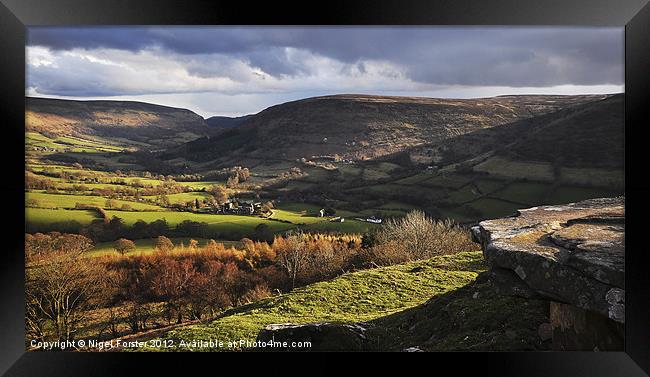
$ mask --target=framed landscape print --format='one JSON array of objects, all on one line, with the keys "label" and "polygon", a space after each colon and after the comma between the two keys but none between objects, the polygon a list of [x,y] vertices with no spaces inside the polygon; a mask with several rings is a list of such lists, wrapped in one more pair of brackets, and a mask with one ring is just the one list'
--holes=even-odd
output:
[{"label": "framed landscape print", "polygon": [[[5,196],[18,215],[24,222],[9,220],[3,279],[7,288],[4,318],[7,374],[89,374],[89,369],[127,355],[136,362],[141,353],[211,353],[222,361],[241,353],[421,353],[443,363],[442,352],[483,360],[492,375],[570,375],[641,376],[648,372],[648,276],[642,272],[642,234],[646,183],[630,171],[640,169],[648,104],[647,53],[649,8],[641,2],[550,3],[542,12],[531,3],[445,4],[380,2],[323,4],[317,13],[254,10],[223,3],[133,2],[6,2],[3,10],[3,115],[7,135]],[[116,373],[110,367],[92,373]]]}]

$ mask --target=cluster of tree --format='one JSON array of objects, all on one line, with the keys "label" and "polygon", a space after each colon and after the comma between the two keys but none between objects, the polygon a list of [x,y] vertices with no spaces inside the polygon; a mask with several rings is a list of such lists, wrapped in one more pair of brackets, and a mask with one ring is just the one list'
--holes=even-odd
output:
[{"label": "cluster of tree", "polygon": [[26,175],[25,185],[26,189],[31,190],[44,190],[49,193],[58,193],[61,191],[74,194],[87,191],[90,189],[88,187],[80,183],[73,184],[69,185],[63,185],[59,184],[51,179],[47,178],[28,172]]},{"label": "cluster of tree", "polygon": [[53,180],[46,178],[37,176],[37,175],[27,173],[25,177],[25,185],[26,189],[31,190],[45,190],[56,189],[57,185]]},{"label": "cluster of tree", "polygon": [[[107,199],[104,204],[104,208],[109,209],[125,211],[133,211],[133,209],[131,205],[127,203],[119,204],[121,203],[119,203],[113,199]],[[75,208],[80,209],[83,207],[83,203],[76,203]]]},{"label": "cluster of tree", "polygon": [[156,186],[138,188],[138,187],[124,185],[116,186],[111,186],[96,188],[92,189],[92,195],[101,196],[112,198],[125,197],[132,197],[139,199],[144,196],[154,196],[176,194],[191,191],[189,187],[179,184],[174,181],[165,181]]},{"label": "cluster of tree", "polygon": [[[211,239],[205,246],[200,246],[196,240],[192,240],[186,245],[182,242],[176,246],[169,238],[162,236],[157,237],[154,246],[156,251],[169,254],[178,257],[189,258],[210,256],[225,264],[234,263],[239,269],[249,272],[253,272],[273,266],[284,273],[285,278],[278,280],[264,280],[269,287],[282,290],[327,279],[349,270],[357,268],[354,264],[360,259],[355,256],[360,253],[361,238],[354,235],[338,235],[314,234],[298,232],[291,232],[284,236],[275,236],[272,242],[254,241],[248,238],[240,239],[240,247],[227,247]],[[120,239],[115,242],[114,248],[121,256],[135,250],[135,244],[127,239]]]},{"label": "cluster of tree", "polygon": [[82,253],[93,247],[93,243],[87,238],[80,235],[55,233],[27,235],[25,245],[26,269],[26,330],[29,337],[38,340],[52,339],[65,340],[73,339],[80,324],[86,320],[89,310],[101,305],[103,300],[101,284],[96,284],[95,278],[102,275],[96,264],[90,263],[88,258],[83,258]]},{"label": "cluster of tree", "polygon": [[[35,174],[27,174],[26,175],[26,188],[29,190],[45,190],[49,193],[58,193],[61,191],[74,194],[91,191],[91,195],[108,197],[109,198],[132,197],[138,199],[145,196],[167,195],[191,191],[191,188],[180,184],[172,180],[166,180],[155,186],[149,183],[145,184],[138,179],[129,180],[129,181],[123,179],[99,178],[92,180],[88,180],[74,181],[76,182],[111,184],[112,186],[90,188],[82,183],[76,183],[63,185],[52,180]],[[68,175],[59,172],[55,175]]]},{"label": "cluster of tree", "polygon": [[229,179],[237,179],[238,182],[243,182],[247,181],[250,177],[250,172],[248,168],[239,166],[235,166],[230,168],[225,168],[215,171],[203,175],[201,180],[211,181],[214,180],[221,181],[225,181]]},{"label": "cluster of tree", "polygon": [[156,251],[152,254],[123,256],[135,249],[134,242],[124,238],[115,243],[116,255],[85,259],[82,254],[93,246],[92,240],[82,235],[54,233],[27,235],[25,244],[27,267],[27,331],[32,338],[68,340],[73,339],[87,319],[90,310],[104,307],[111,313],[116,306],[128,311],[124,318],[109,314],[112,336],[117,336],[117,321],[127,321],[132,332],[144,331],[150,325],[151,303],[163,303],[165,317],[168,323],[212,317],[224,309],[255,301],[268,296],[275,290],[286,291],[296,287],[332,278],[348,271],[427,258],[437,255],[477,249],[466,230],[448,221],[439,221],[426,217],[421,211],[413,211],[402,219],[389,221],[377,232],[363,236],[315,234],[296,232],[274,237],[271,243],[242,239],[238,248],[228,247],[212,240],[202,247],[196,241],[175,245],[168,237],[160,236],[155,241]]},{"label": "cluster of tree", "polygon": [[306,175],[299,167],[293,167],[288,170],[281,173],[273,179],[266,182],[266,186],[269,188],[281,188],[286,186],[288,182],[294,179],[300,178]]},{"label": "cluster of tree", "polygon": [[192,174],[182,174],[170,176],[176,181],[181,182],[190,182],[205,181],[209,180],[202,174],[196,173]]},{"label": "cluster of tree", "polygon": [[75,220],[61,221],[44,224],[38,223],[26,223],[26,232],[32,233],[57,231],[82,234],[96,242],[105,242],[112,241],[122,238],[136,239],[151,238],[163,235],[170,237],[189,237],[237,240],[247,236],[260,240],[267,240],[272,239],[272,233],[266,226],[252,232],[241,229],[222,230],[218,231],[210,229],[207,223],[185,220],[175,226],[170,226],[166,219],[160,219],[150,222],[139,220],[130,226],[126,225],[123,219],[117,216],[110,217],[101,208],[90,206],[80,205],[82,209],[94,210],[101,214],[103,212],[102,218],[85,225]]},{"label": "cluster of tree", "polygon": [[[170,227],[166,219],[159,219],[148,223],[142,220],[138,220],[130,227],[125,224],[123,219],[116,216],[110,218],[106,217],[100,220],[96,220],[81,229],[81,234],[96,242],[103,242],[116,240],[120,238],[139,239],[156,237],[161,235],[172,236],[182,235],[183,236],[188,235]],[[191,236],[201,237],[201,234],[192,234]]]},{"label": "cluster of tree", "polygon": [[222,185],[214,185],[209,188],[208,188],[207,192],[211,194],[214,198],[216,202],[220,205],[227,202],[229,197],[228,194],[228,190]]}]

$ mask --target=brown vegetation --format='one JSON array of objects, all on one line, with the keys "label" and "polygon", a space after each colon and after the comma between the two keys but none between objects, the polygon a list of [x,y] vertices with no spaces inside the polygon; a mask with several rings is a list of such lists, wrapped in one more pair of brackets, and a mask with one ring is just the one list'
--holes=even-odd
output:
[{"label": "brown vegetation", "polygon": [[[228,247],[211,239],[203,248],[195,241],[175,246],[169,238],[160,235],[155,242],[155,253],[128,256],[133,242],[127,239],[118,240],[115,247],[121,254],[90,258],[79,258],[92,247],[92,240],[80,235],[54,233],[26,235],[28,332],[34,339],[73,339],[80,326],[88,321],[87,314],[103,308],[104,322],[92,334],[116,337],[127,328],[133,333],[174,323],[211,318],[223,310],[267,297],[274,291],[287,291],[297,287],[333,278],[348,271],[427,258],[436,255],[476,249],[466,230],[446,221],[434,221],[416,210],[400,220],[391,220],[376,234],[363,236],[315,234],[296,232],[274,237],[271,243],[242,239],[240,248]],[[65,305],[66,300],[72,300],[75,305]]]}]

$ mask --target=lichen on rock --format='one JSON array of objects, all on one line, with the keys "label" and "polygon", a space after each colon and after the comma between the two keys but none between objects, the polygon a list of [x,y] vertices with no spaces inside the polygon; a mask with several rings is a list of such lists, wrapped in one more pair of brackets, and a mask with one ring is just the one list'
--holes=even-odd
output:
[{"label": "lichen on rock", "polygon": [[520,210],[516,216],[484,221],[472,229],[473,239],[482,245],[486,261],[492,269],[507,269],[513,271],[530,289],[547,298],[599,313],[617,322],[624,323],[625,202],[624,197],[587,200],[559,206],[541,206]]}]

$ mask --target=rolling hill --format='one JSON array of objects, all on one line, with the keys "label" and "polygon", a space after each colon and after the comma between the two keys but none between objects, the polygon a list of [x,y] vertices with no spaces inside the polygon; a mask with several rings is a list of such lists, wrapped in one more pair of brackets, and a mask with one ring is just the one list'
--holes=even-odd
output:
[{"label": "rolling hill", "polygon": [[[464,223],[511,214],[514,210],[540,204],[552,204],[620,194],[624,191],[624,95],[617,94],[568,96],[524,95],[465,100],[357,95],[340,95],[310,98],[273,106],[257,114],[238,118],[214,117],[206,121],[190,111],[130,102],[98,101],[88,102],[28,99],[28,125],[29,155],[65,163],[77,162],[101,170],[145,170],[164,174],[197,173],[208,176],[216,170],[238,166],[250,168],[251,178],[240,188],[265,199],[333,206],[347,217],[351,213],[384,217],[404,214],[409,208],[421,208],[436,217],[449,217]],[[111,150],[105,148],[112,144],[126,143],[134,148]],[[134,149],[147,149],[155,153],[130,153]],[[74,139],[66,133],[82,134],[85,140]],[[107,142],[87,140],[99,135]]]},{"label": "rolling hill", "polygon": [[437,162],[441,165],[474,158],[491,151],[500,156],[512,160],[519,160],[555,163],[569,166],[622,168],[624,160],[624,94],[616,94],[602,99],[580,104],[549,113],[494,127],[482,129],[451,138],[443,144],[429,144],[414,148],[408,152],[413,156],[424,157],[424,162]]},{"label": "rolling hill", "polygon": [[374,159],[393,154],[421,145],[438,144],[458,136],[543,115],[573,106],[600,100],[607,96],[507,96],[477,99],[447,99],[358,95],[334,95],[300,100],[273,106],[243,121],[241,125],[212,138],[207,137],[191,142],[176,150],[171,151],[169,157],[182,156],[193,161],[205,161],[242,155],[248,158],[295,159],[326,155],[338,155],[344,159],[361,160]]},{"label": "rolling hill", "polygon": [[142,148],[160,148],[174,146],[204,136],[210,135],[211,131],[203,118],[190,110],[169,107],[140,102],[124,101],[77,101],[40,98],[26,97],[26,130],[52,136],[72,136],[91,139],[98,136],[117,145],[136,145]]}]

